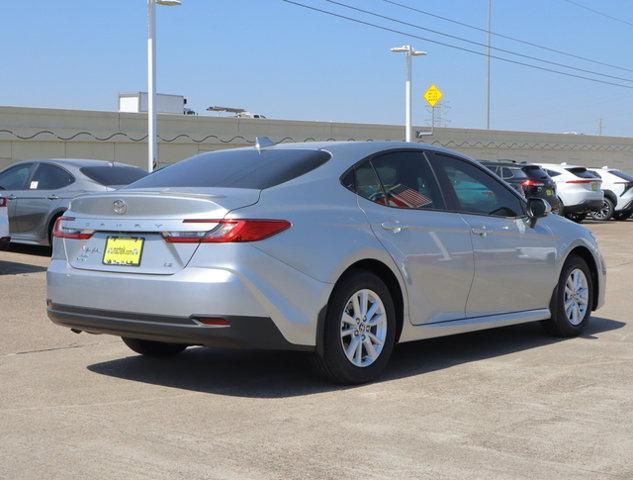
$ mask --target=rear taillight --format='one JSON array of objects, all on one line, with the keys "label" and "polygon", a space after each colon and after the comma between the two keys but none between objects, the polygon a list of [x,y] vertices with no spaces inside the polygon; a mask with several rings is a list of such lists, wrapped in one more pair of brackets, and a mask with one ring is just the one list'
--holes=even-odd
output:
[{"label": "rear taillight", "polygon": [[584,179],[580,179],[576,180],[569,180],[564,183],[573,184],[589,184],[593,182],[592,180]]},{"label": "rear taillight", "polygon": [[529,180],[525,180],[521,185],[524,187],[534,187],[542,186],[546,185],[542,182],[536,180],[530,179]]},{"label": "rear taillight", "polygon": [[8,204],[9,200],[7,198],[1,197],[0,198],[0,208],[7,207],[8,207]]},{"label": "rear taillight", "polygon": [[92,237],[95,231],[91,230],[84,230],[67,227],[62,224],[65,222],[70,222],[76,219],[73,217],[68,217],[62,216],[57,219],[54,225],[53,232],[53,236],[60,238],[72,239],[81,240],[86,240]]},{"label": "rear taillight", "polygon": [[291,226],[290,222],[282,220],[238,219],[207,220],[189,219],[183,223],[204,225],[210,223],[218,224],[213,229],[209,230],[174,232],[163,232],[163,236],[168,243],[217,243],[240,242],[250,242],[262,240],[277,234],[287,229]]}]

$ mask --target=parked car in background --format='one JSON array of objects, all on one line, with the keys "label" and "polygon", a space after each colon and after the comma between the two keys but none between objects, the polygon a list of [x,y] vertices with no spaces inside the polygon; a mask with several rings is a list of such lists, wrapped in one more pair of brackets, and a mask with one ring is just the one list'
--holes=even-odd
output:
[{"label": "parked car in background", "polygon": [[495,173],[519,192],[519,193],[527,198],[542,198],[550,204],[553,213],[559,213],[559,202],[556,191],[556,184],[540,166],[524,162],[519,162],[508,160],[501,160],[497,161],[481,161],[481,163]]},{"label": "parked car in background", "polygon": [[66,159],[52,160],[23,161],[12,165],[0,172],[0,195],[9,199],[8,213],[11,239],[12,242],[47,246],[51,244],[51,238],[54,222],[68,207],[69,201],[78,195],[90,192],[103,192],[116,189],[133,182],[147,175],[144,170],[124,164],[95,160]]},{"label": "parked car in background", "polygon": [[617,220],[627,220],[633,212],[633,176],[625,173],[617,169],[606,166],[600,168],[589,168],[590,171],[597,175],[602,181],[601,187],[604,194],[603,207],[592,214],[594,219],[604,221],[613,218]]},{"label": "parked car in background", "polygon": [[78,331],[119,335],[134,352],[150,356],[176,355],[191,345],[297,350],[310,352],[318,371],[335,382],[358,383],[374,380],[385,368],[396,343],[536,321],[558,336],[576,336],[588,325],[590,313],[604,303],[605,268],[595,240],[588,230],[550,213],[548,204],[540,198],[524,199],[505,182],[477,162],[451,151],[429,145],[392,142],[313,142],[227,150],[201,154],[158,171],[121,190],[73,198],[68,212],[55,223],[53,255],[47,274],[47,312],[53,322]]},{"label": "parked car in background", "polygon": [[543,168],[556,184],[557,188],[557,195],[559,199],[561,215],[579,223],[583,221],[589,214],[602,208],[604,196],[601,187],[602,180],[584,167],[580,166],[569,165],[565,163],[558,164],[544,163],[535,163]]},{"label": "parked car in background", "polygon": [[9,201],[7,198],[0,196],[0,249],[5,248],[9,245],[10,239],[9,225],[8,214],[8,205]]}]

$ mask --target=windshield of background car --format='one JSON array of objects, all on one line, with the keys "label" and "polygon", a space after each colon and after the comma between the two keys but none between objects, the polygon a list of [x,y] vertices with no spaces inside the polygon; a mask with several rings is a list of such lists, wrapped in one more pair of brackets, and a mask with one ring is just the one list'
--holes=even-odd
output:
[{"label": "windshield of background car", "polygon": [[573,174],[581,178],[589,179],[593,179],[600,178],[597,174],[591,171],[590,171],[583,167],[576,167],[572,168],[567,168],[568,171]]},{"label": "windshield of background car", "polygon": [[299,177],[326,163],[331,158],[328,153],[318,150],[291,149],[263,150],[259,152],[254,149],[247,150],[228,150],[202,154],[177,163],[155,172],[127,187],[132,188],[189,187],[205,187],[259,189],[269,188]]},{"label": "windshield of background car", "polygon": [[128,166],[92,166],[90,167],[83,167],[79,169],[85,176],[104,186],[113,186],[128,185],[148,175],[146,171],[139,168]]},{"label": "windshield of background car", "polygon": [[548,179],[549,176],[545,170],[538,166],[527,166],[523,167],[523,170],[529,178],[533,179],[538,180]]},{"label": "windshield of background car", "polygon": [[631,182],[633,182],[633,176],[617,170],[611,170],[610,173],[624,180]]}]

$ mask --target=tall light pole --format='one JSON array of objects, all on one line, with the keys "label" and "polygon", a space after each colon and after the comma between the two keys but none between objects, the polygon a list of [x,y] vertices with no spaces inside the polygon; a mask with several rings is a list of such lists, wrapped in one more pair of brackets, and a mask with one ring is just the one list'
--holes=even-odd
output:
[{"label": "tall light pole", "polygon": [[147,0],[148,34],[147,44],[148,64],[148,140],[148,172],[152,172],[157,162],[158,141],[157,130],[157,118],[155,106],[156,96],[156,28],[156,4],[168,6],[177,6],[181,4],[181,0]]},{"label": "tall light pole", "polygon": [[405,83],[405,139],[407,142],[411,142],[413,137],[412,132],[412,57],[417,56],[425,56],[427,52],[415,50],[411,45],[403,45],[405,46],[391,48],[390,51],[396,53],[405,53],[406,72]]},{"label": "tall light pole", "polygon": [[488,0],[488,10],[487,33],[487,103],[486,124],[486,128],[490,131],[490,121],[491,99],[491,28],[492,6],[492,0]]}]

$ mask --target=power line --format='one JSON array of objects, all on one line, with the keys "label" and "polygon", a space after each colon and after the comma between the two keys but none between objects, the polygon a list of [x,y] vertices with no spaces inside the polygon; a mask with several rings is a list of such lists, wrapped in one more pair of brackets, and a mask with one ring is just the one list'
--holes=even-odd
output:
[{"label": "power line", "polygon": [[633,26],[633,22],[628,21],[608,14],[594,9],[590,7],[584,5],[573,0],[562,0],[568,3],[603,17],[631,26]]},{"label": "power line", "polygon": [[487,48],[508,54],[535,61],[576,71],[627,82],[633,83],[633,79],[629,78],[611,75],[598,72],[544,59],[537,57],[490,45],[447,33],[421,26],[357,7],[341,2],[334,0],[323,0],[329,3],[336,5],[355,11],[404,25],[410,27],[474,45]]},{"label": "power line", "polygon": [[[633,68],[624,67],[608,63],[572,53],[564,51],[547,46],[535,43],[512,36],[491,31],[490,34],[497,37],[502,38],[533,47],[559,54],[604,66],[625,71],[633,72]],[[382,0],[383,2],[397,6],[407,10],[412,11],[461,26],[485,33],[488,33],[488,30],[483,28],[453,19],[435,14],[431,12],[416,8],[391,0]]]},{"label": "power line", "polygon": [[[481,56],[487,56],[487,54],[470,49],[413,34],[392,28],[376,24],[322,9],[304,4],[291,0],[280,0],[280,1],[313,11],[319,12],[326,15],[350,21],[377,29],[406,36],[461,51]],[[492,58],[509,63],[574,78],[586,80],[596,83],[615,86],[633,90],[633,86],[618,83],[570,73],[541,66],[502,57],[495,55],[491,55]]]}]

